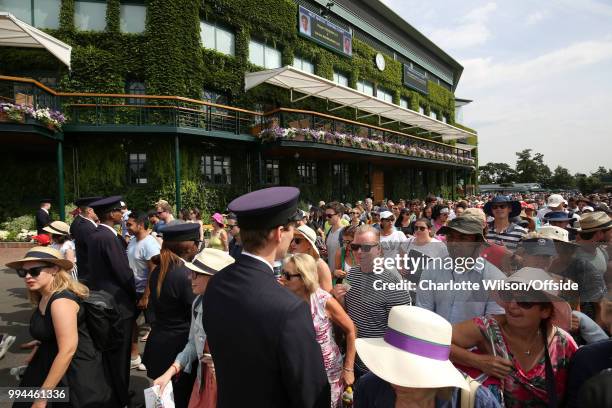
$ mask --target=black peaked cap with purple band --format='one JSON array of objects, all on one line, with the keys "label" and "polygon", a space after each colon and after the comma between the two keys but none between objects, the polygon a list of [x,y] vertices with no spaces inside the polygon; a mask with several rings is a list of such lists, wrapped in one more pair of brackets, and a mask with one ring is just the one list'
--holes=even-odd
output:
[{"label": "black peaked cap with purple band", "polygon": [[270,229],[284,225],[291,221],[295,221],[301,219],[297,208],[300,192],[298,188],[292,187],[272,187],[250,192],[235,199],[228,205],[228,209],[236,215],[239,227],[242,229],[252,230],[257,229]]},{"label": "black peaked cap with purple band", "polygon": [[112,210],[116,208],[120,208],[121,206],[120,204],[123,196],[113,196],[105,198],[89,203],[89,207],[93,208],[97,215],[103,214]]},{"label": "black peaked cap with purple band", "polygon": [[184,223],[182,224],[175,224],[167,226],[162,230],[163,234],[163,240],[176,242],[183,241],[200,241],[200,223]]},{"label": "black peaked cap with purple band", "polygon": [[93,197],[83,197],[76,199],[74,203],[77,207],[81,207],[90,206],[91,202],[92,203],[100,200],[104,198],[101,196],[97,196]]}]

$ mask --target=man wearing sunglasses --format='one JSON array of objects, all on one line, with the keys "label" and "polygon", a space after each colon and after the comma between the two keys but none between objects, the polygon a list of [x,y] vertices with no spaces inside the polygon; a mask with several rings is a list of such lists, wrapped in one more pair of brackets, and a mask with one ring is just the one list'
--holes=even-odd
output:
[{"label": "man wearing sunglasses", "polygon": [[172,208],[167,201],[161,200],[156,203],[156,209],[157,217],[160,219],[159,226],[157,226],[157,232],[163,234],[163,228],[173,222],[175,219],[172,213]]},{"label": "man wearing sunglasses", "polygon": [[225,225],[230,239],[228,246],[229,250],[229,255],[236,259],[239,257],[242,252],[242,242],[240,236],[240,229],[237,223],[237,218],[235,214],[231,213],[227,216],[227,220]]},{"label": "man wearing sunglasses", "polygon": [[320,347],[316,339],[309,305],[278,283],[274,274],[274,262],[285,257],[294,234],[295,223],[301,216],[297,211],[299,189],[292,187],[273,187],[252,192],[236,198],[228,205],[228,209],[236,214],[243,246],[242,254],[235,263],[217,273],[210,279],[203,302],[203,325],[214,361],[218,388],[217,407],[330,407],[330,387],[324,366]]},{"label": "man wearing sunglasses", "polygon": [[[375,260],[384,256],[380,244],[380,231],[370,225],[362,225],[356,229],[353,241],[350,245],[352,251],[356,258],[357,265],[350,269],[347,275],[350,286],[340,283],[334,287],[334,296],[343,305],[349,316],[357,326],[357,338],[367,338],[384,337],[389,311],[394,306],[412,304],[408,290],[389,290],[389,284],[398,285],[401,280],[396,270],[389,270],[375,271]],[[354,366],[356,380],[362,375],[369,371],[358,357]]]},{"label": "man wearing sunglasses", "polygon": [[326,245],[328,256],[327,262],[330,271],[335,269],[335,256],[336,252],[342,245],[341,241],[343,225],[342,222],[343,221],[342,216],[344,212],[344,206],[340,203],[335,201],[327,204],[325,208],[325,217],[330,226],[329,230],[326,231],[325,243]]},{"label": "man wearing sunglasses", "polygon": [[495,197],[490,201],[485,204],[484,209],[485,214],[494,218],[489,224],[486,238],[490,243],[494,243],[499,245],[503,245],[511,251],[515,251],[521,241],[528,233],[527,229],[511,221],[521,214],[521,206],[519,201],[511,200],[504,196],[499,195]]}]

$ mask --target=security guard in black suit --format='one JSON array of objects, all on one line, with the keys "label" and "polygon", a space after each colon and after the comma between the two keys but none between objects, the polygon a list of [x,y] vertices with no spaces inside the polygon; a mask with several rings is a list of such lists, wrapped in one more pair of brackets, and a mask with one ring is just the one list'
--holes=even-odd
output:
[{"label": "security guard in black suit", "polygon": [[121,324],[124,336],[120,346],[111,352],[107,352],[103,357],[103,362],[111,375],[116,407],[125,407],[128,403],[131,341],[132,337],[132,325],[135,314],[136,298],[134,275],[130,267],[122,238],[117,233],[113,227],[121,222],[120,196],[113,196],[89,204],[94,210],[100,221],[100,224],[90,238],[88,245],[89,267],[89,287],[93,290],[104,290],[113,296],[115,300],[122,318]]},{"label": "security guard in black suit", "polygon": [[75,248],[77,263],[78,277],[80,282],[86,285],[88,284],[89,270],[89,266],[88,243],[92,235],[98,226],[96,222],[97,217],[90,204],[103,198],[101,197],[85,197],[75,200],[75,204],[80,210],[80,214],[75,217],[70,227],[70,234],[73,238],[75,243]]},{"label": "security guard in black suit", "polygon": [[42,229],[47,226],[52,222],[51,218],[49,214],[49,210],[51,206],[51,199],[46,198],[40,200],[40,207],[36,214],[36,225],[38,234],[45,234],[47,233]]},{"label": "security guard in black suit", "polygon": [[330,389],[323,363],[321,348],[316,340],[310,310],[307,304],[277,282],[273,270],[274,260],[284,257],[292,238],[300,190],[292,187],[274,187],[249,193],[233,200],[227,208],[237,215],[244,250],[235,263],[222,270],[210,280],[203,302],[203,324],[214,362],[218,389],[217,407],[221,408],[248,407],[276,408],[299,407],[329,407],[331,402]]}]

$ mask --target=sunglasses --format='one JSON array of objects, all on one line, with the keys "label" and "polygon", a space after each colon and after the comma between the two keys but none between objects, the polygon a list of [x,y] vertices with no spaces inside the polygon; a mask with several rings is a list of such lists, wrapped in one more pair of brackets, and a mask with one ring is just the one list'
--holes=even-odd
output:
[{"label": "sunglasses", "polygon": [[490,206],[492,207],[490,208],[495,209],[501,209],[508,208],[508,206],[504,204],[498,205],[494,205],[496,204]]},{"label": "sunglasses", "polygon": [[233,224],[233,225],[228,224],[224,227],[227,229],[232,229],[233,227],[237,227],[237,224]]},{"label": "sunglasses", "polygon": [[304,238],[293,238],[292,241],[292,243],[296,243],[294,244],[299,245],[304,241]]},{"label": "sunglasses", "polygon": [[542,304],[542,302],[533,301],[529,302],[518,299],[525,299],[525,292],[516,292],[506,291],[504,292],[500,292],[500,297],[503,302],[508,303],[514,300],[519,307],[523,309],[528,310],[532,308],[533,306]]},{"label": "sunglasses", "polygon": [[330,214],[326,213],[325,216],[325,217],[329,219],[333,217],[335,214],[336,216],[336,213],[332,214]]},{"label": "sunglasses", "polygon": [[355,212],[351,212],[350,214],[355,215],[360,215],[360,213],[356,211]]},{"label": "sunglasses", "polygon": [[28,273],[31,277],[36,278],[37,278],[44,269],[49,268],[49,266],[38,266],[40,267],[35,267],[28,269],[26,269],[20,268],[16,270],[19,277],[24,278],[25,278]]},{"label": "sunglasses", "polygon": [[400,209],[397,207],[392,207],[392,211]]},{"label": "sunglasses", "polygon": [[381,221],[392,222],[394,221],[394,218],[382,218]]},{"label": "sunglasses", "polygon": [[379,244],[356,244],[350,243],[350,247],[352,251],[356,252],[361,249],[361,251],[365,253],[370,253],[371,249],[379,246]]},{"label": "sunglasses", "polygon": [[291,274],[288,272],[283,270],[281,274],[286,280],[290,281],[292,277],[297,277],[301,279],[301,275],[299,274]]},{"label": "sunglasses", "polygon": [[345,245],[350,245],[352,242],[352,240],[344,240],[343,243]]},{"label": "sunglasses", "polygon": [[159,215],[163,214],[165,211],[159,211],[155,214]]},{"label": "sunglasses", "polygon": [[422,226],[415,226],[414,229],[416,231],[424,231],[428,230],[428,227]]}]

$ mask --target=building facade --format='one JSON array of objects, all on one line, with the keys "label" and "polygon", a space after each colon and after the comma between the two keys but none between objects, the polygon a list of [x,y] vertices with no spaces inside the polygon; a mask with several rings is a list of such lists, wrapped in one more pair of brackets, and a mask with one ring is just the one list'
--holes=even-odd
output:
[{"label": "building facade", "polygon": [[[304,202],[335,199],[351,202],[372,193],[376,199],[422,197],[429,193],[452,197],[463,194],[474,186],[477,153],[475,132],[457,123],[455,90],[463,69],[456,61],[379,1],[257,0],[159,0],[137,1],[109,0],[0,0],[0,10],[71,46],[70,69],[48,50],[9,46],[0,41],[0,102],[50,107],[67,116],[61,131],[48,129],[24,115],[21,121],[0,116],[0,135],[7,158],[0,165],[0,178],[9,198],[0,218],[18,214],[42,196],[57,196],[69,203],[77,196],[123,194],[132,208],[146,208],[162,197],[180,206],[197,206],[208,212],[222,208],[231,198],[250,190],[275,184],[300,186]],[[250,79],[261,76],[268,79],[260,82]]]}]

